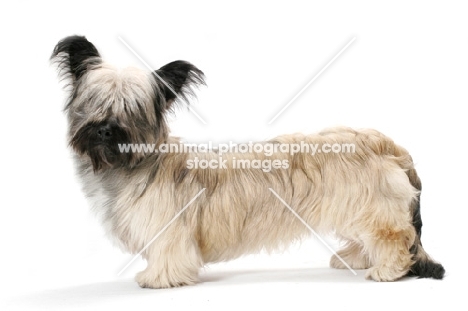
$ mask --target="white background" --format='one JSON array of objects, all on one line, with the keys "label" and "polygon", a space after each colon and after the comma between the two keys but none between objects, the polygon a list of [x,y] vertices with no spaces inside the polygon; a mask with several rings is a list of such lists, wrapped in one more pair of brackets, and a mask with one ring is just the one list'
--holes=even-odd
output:
[{"label": "white background", "polygon": [[[393,1],[380,4],[375,1],[240,2],[134,1],[116,2],[81,1],[49,3],[42,1],[17,1],[14,6],[2,4],[0,21],[1,43],[1,123],[1,205],[0,212],[1,278],[3,310],[134,309],[146,306],[163,310],[168,308],[247,309],[263,308],[352,309],[404,309],[452,305],[467,306],[460,296],[466,277],[466,222],[467,130],[466,115],[468,76],[468,27],[467,8],[462,1]],[[358,128],[371,127],[382,131],[411,152],[422,180],[423,243],[427,251],[446,266],[447,275],[444,281],[410,279],[382,284],[364,280],[363,271],[354,276],[348,270],[339,271],[328,268],[329,252],[314,238],[279,255],[257,255],[220,265],[208,266],[201,274],[202,283],[195,286],[168,290],[142,290],[132,280],[135,273],[145,267],[143,262],[136,262],[119,278],[116,274],[132,257],[114,248],[104,237],[101,227],[90,212],[75,175],[66,140],[66,123],[62,110],[66,96],[48,59],[56,43],[64,37],[73,34],[86,35],[98,48],[107,61],[121,65],[144,66],[117,38],[122,36],[154,69],[176,59],[189,60],[206,73],[208,86],[200,89],[192,105],[209,124],[203,125],[186,109],[179,109],[171,125],[174,134],[192,141],[263,140],[282,133],[319,131],[325,127],[344,125]],[[267,122],[354,37],[354,43],[270,126]]]}]

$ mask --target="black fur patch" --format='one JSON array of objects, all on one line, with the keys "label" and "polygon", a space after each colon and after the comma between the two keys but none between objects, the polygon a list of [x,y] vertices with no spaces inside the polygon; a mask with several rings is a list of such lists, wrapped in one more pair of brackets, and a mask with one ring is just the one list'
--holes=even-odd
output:
[{"label": "black fur patch", "polygon": [[[187,101],[187,96],[193,96],[192,86],[205,85],[204,76],[203,72],[189,62],[179,60],[167,64],[154,72],[154,78],[156,81],[165,100],[162,106],[156,107],[158,110],[162,111],[172,108],[168,105],[173,101],[177,99],[177,96]],[[164,80],[164,83],[160,80]],[[169,89],[167,85],[171,87]]]},{"label": "black fur patch", "polygon": [[[82,154],[86,154],[90,157],[94,171],[98,171],[102,169],[117,166],[122,166],[127,164],[131,161],[132,153],[124,153],[120,152],[118,145],[128,143],[128,134],[114,121],[106,122],[90,123],[80,129],[70,140],[70,144],[77,153]],[[99,134],[100,128],[105,128],[112,134],[104,140]]]},{"label": "black fur patch", "polygon": [[443,278],[445,274],[445,270],[443,266],[430,260],[420,260],[415,262],[412,266],[410,272],[409,270],[408,276],[416,276],[419,278],[426,278],[443,279]]},{"label": "black fur patch", "polygon": [[89,65],[96,65],[101,63],[100,55],[95,46],[84,37],[85,36],[70,36],[63,39],[56,45],[50,59],[57,62],[60,70],[60,75],[65,77],[70,75],[75,81],[79,80],[86,71]]},{"label": "black fur patch", "polygon": [[[445,270],[442,265],[433,261],[425,252],[422,246],[421,240],[422,230],[422,221],[420,209],[420,194],[419,194],[416,201],[412,203],[411,207],[412,215],[412,223],[415,229],[417,236],[414,243],[410,249],[410,253],[414,255],[413,258],[415,261],[407,275],[410,276],[416,276],[420,278],[429,278],[440,279],[444,278]],[[421,181],[414,170],[408,172],[411,184],[420,192],[422,189]]]},{"label": "black fur patch", "polygon": [[420,239],[421,239],[422,231],[422,226],[423,226],[420,209],[420,195],[418,195],[417,200],[418,201],[414,203],[415,205],[414,210],[413,208],[412,223],[413,225],[419,238]]}]

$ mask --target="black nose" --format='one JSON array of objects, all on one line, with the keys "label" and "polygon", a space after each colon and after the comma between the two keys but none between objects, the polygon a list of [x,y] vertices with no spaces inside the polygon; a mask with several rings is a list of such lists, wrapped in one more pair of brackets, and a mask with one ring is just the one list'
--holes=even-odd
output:
[{"label": "black nose", "polygon": [[102,125],[97,128],[97,133],[96,131],[98,138],[99,138],[104,141],[107,140],[109,140],[112,136],[112,131],[111,126],[107,124],[108,125]]}]

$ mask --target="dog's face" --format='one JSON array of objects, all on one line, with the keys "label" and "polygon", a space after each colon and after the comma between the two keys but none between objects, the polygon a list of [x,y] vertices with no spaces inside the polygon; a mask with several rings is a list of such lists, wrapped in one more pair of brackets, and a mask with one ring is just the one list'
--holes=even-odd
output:
[{"label": "dog's face", "polygon": [[146,153],[121,153],[118,144],[159,144],[165,141],[169,133],[165,117],[174,107],[175,102],[179,99],[184,99],[192,93],[191,87],[200,84],[204,84],[204,73],[188,62],[182,61],[172,62],[151,73],[135,68],[117,69],[103,62],[95,46],[84,37],[72,36],[59,41],[52,54],[51,60],[58,63],[59,74],[68,81],[72,91],[65,109],[68,115],[70,145],[78,154],[89,157],[95,171],[121,166],[133,167],[145,157]]}]

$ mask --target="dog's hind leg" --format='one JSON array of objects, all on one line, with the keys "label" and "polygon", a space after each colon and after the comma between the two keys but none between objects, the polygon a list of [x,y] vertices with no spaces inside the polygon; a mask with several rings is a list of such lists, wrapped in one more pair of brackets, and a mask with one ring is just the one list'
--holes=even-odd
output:
[{"label": "dog's hind leg", "polygon": [[[351,268],[356,269],[368,269],[371,265],[370,260],[368,256],[364,251],[363,246],[355,242],[350,240],[345,248],[337,252],[337,255],[347,263]],[[332,255],[330,262],[330,267],[338,269],[345,269],[347,268],[339,258],[335,255]]]},{"label": "dog's hind leg", "polygon": [[363,248],[369,259],[372,266],[366,273],[366,278],[378,281],[394,281],[406,275],[413,264],[413,254],[409,251],[416,238],[416,232],[412,222],[410,207],[418,192],[411,184],[404,170],[395,164],[392,158],[388,161],[381,159],[375,163],[369,162],[369,176],[374,177],[368,185],[371,195],[367,200],[357,211],[351,228],[358,240],[362,242]]},{"label": "dog's hind leg", "polygon": [[366,274],[366,278],[378,281],[394,281],[406,275],[410,269],[413,262],[412,255],[409,250],[415,238],[415,233],[414,228],[410,227],[405,228],[387,227],[383,227],[379,229],[376,229],[365,243],[365,247],[373,264]]}]

